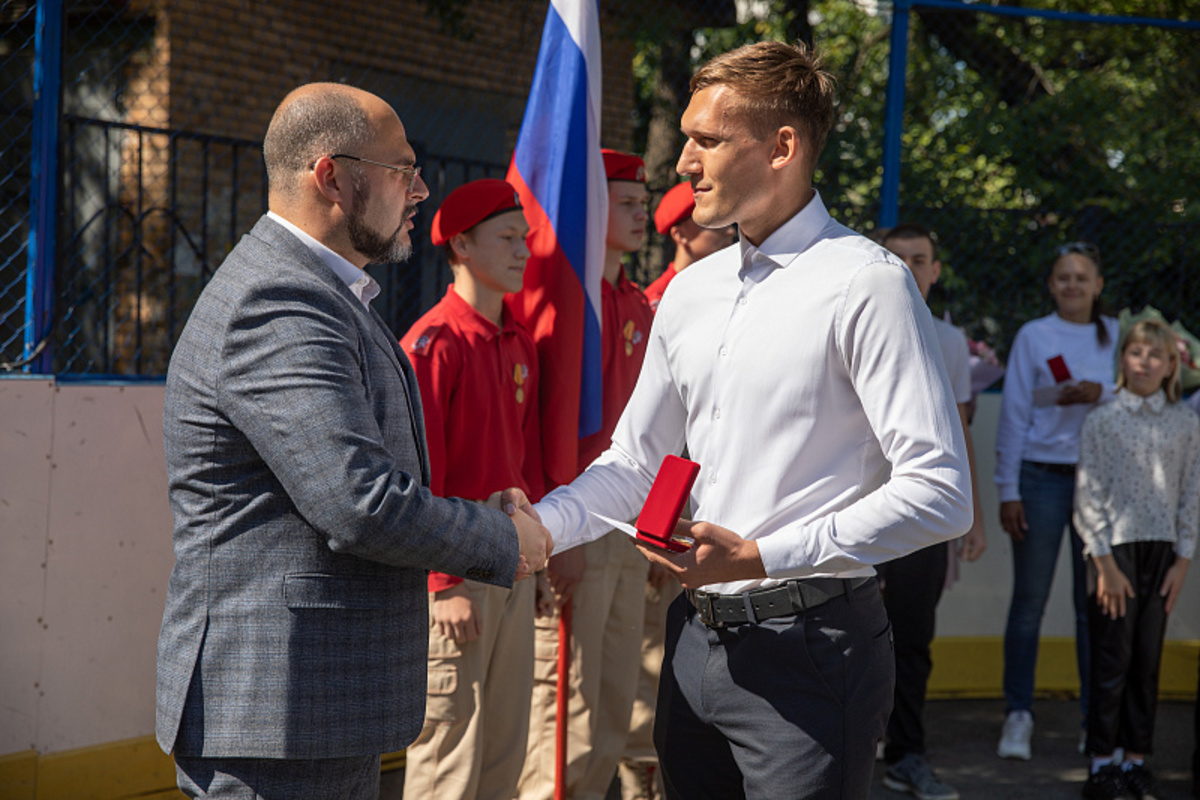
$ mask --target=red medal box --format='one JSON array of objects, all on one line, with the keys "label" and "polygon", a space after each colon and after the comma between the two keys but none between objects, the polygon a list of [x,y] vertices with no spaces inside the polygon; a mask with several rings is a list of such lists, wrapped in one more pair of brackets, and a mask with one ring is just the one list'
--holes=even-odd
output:
[{"label": "red medal box", "polygon": [[671,538],[701,466],[692,461],[673,455],[666,455],[635,524],[638,539],[648,544],[673,552],[686,552],[690,545]]},{"label": "red medal box", "polygon": [[1047,364],[1056,383],[1062,383],[1071,380],[1071,374],[1062,355],[1058,355],[1047,360]]}]

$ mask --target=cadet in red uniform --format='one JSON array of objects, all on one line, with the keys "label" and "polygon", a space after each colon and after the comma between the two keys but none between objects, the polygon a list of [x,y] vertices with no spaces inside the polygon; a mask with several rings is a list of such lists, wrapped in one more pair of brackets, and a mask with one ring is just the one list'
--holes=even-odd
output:
[{"label": "cadet in red uniform", "polygon": [[[624,533],[612,532],[596,541],[567,552],[547,568],[559,602],[572,598],[571,662],[567,741],[567,795],[576,800],[604,798],[625,747],[638,679],[647,561]],[[602,301],[603,419],[600,431],[579,441],[579,472],[610,445],[611,436],[640,373],[653,314],[643,293],[626,277],[622,264],[624,254],[638,251],[645,242],[648,218],[644,163],[640,157],[605,149],[603,155],[610,194]],[[535,678],[528,752],[519,790],[521,800],[551,800],[555,778],[556,673],[558,614],[537,620]]]},{"label": "cadet in red uniform", "polygon": [[731,244],[734,240],[736,230],[734,226],[711,229],[701,227],[692,220],[692,212],[695,207],[693,192],[690,181],[683,181],[665,193],[656,210],[654,217],[656,230],[661,234],[669,237],[676,245],[674,259],[659,277],[648,286],[644,292],[651,306],[655,311],[667,286],[677,273],[682,271],[693,263]]},{"label": "cadet in red uniform", "polygon": [[[400,342],[414,366],[420,386],[431,467],[431,490],[438,495],[483,499],[507,486],[519,486],[531,499],[542,495],[541,451],[536,414],[537,364],[533,338],[515,322],[504,301],[506,294],[520,291],[529,250],[524,242],[529,229],[514,188],[503,180],[487,179],[467,183],[449,194],[433,219],[432,242],[444,247],[455,277],[444,298],[412,327]],[[431,598],[428,695],[424,729],[407,751],[405,797],[512,798],[524,759],[533,676],[534,581],[523,582],[508,590],[434,572],[429,575]]]}]

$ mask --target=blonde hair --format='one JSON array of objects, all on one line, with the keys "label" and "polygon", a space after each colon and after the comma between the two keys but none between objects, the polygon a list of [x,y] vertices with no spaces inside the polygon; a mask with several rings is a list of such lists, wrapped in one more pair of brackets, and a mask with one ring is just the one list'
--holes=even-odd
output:
[{"label": "blonde hair", "polygon": [[[1177,402],[1182,394],[1180,375],[1182,365],[1176,335],[1165,323],[1154,319],[1145,319],[1137,322],[1124,334],[1118,357],[1122,361],[1126,350],[1131,344],[1138,343],[1161,348],[1173,362],[1173,368],[1163,382],[1162,387],[1166,394],[1168,402]],[[1122,364],[1116,384],[1117,390],[1125,386],[1124,368]]]}]

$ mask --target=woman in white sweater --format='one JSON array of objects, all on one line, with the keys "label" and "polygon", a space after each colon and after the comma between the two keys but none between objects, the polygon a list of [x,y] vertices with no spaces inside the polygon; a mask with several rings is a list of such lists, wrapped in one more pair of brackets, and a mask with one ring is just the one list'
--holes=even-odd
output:
[{"label": "woman in white sweater", "polygon": [[1098,248],[1089,243],[1077,242],[1058,249],[1047,284],[1057,311],[1025,324],[1019,331],[1009,354],[996,441],[997,459],[995,478],[999,495],[1001,524],[1012,540],[1013,588],[1004,640],[1004,686],[1007,714],[997,752],[1000,757],[1030,759],[1033,728],[1032,701],[1040,628],[1064,532],[1067,528],[1073,566],[1077,664],[1081,685],[1081,708],[1086,723],[1089,672],[1086,581],[1081,542],[1071,525],[1076,464],[1079,456],[1079,435],[1085,415],[1098,403],[1110,399],[1114,388],[1114,359],[1118,321],[1100,314],[1098,302],[1103,285]]}]

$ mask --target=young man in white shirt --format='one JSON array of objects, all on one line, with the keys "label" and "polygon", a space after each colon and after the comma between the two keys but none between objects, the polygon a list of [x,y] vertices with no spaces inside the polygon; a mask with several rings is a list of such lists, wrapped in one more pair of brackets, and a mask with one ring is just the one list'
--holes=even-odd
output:
[{"label": "young man in white shirt", "polygon": [[764,41],[718,57],[697,72],[681,127],[687,139],[677,168],[694,186],[696,223],[712,229],[738,223],[742,240],[677,275],[655,318],[643,370],[608,450],[569,486],[559,488],[537,507],[559,550],[608,531],[589,511],[624,520],[635,517],[664,456],[687,449],[702,468],[691,498],[695,523],[680,523],[695,544],[686,554],[667,556],[643,546],[648,558],[669,568],[690,591],[671,607],[655,737],[669,797],[867,798],[875,751],[891,709],[894,669],[890,630],[872,566],[960,535],[971,525],[971,495],[963,435],[929,315],[909,271],[886,250],[831,220],[810,180],[833,115],[833,79],[804,47]]},{"label": "young man in white shirt", "polygon": [[[936,609],[946,583],[948,559],[956,557],[951,550],[961,547],[960,553],[967,561],[975,561],[986,549],[986,537],[975,477],[974,458],[968,419],[971,396],[971,379],[967,338],[960,329],[934,316],[933,323],[964,431],[972,475],[974,502],[974,523],[963,538],[947,547],[928,547],[881,565],[885,604],[892,625],[896,660],[896,681],[893,710],[888,722],[885,756],[887,768],[883,783],[890,789],[912,794],[921,800],[958,800],[958,792],[938,778],[925,758],[925,734],[923,716],[928,680],[932,669],[931,644],[936,632]],[[942,273],[933,232],[915,223],[902,223],[884,233],[881,244],[904,261],[912,273],[924,300]]]}]

